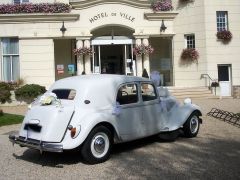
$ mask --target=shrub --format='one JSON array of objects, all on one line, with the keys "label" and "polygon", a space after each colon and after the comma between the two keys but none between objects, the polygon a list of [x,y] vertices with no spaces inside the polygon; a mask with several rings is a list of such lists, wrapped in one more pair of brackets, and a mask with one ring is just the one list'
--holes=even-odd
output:
[{"label": "shrub", "polygon": [[0,102],[3,103],[4,103],[11,100],[10,97],[11,97],[11,93],[10,92],[11,88],[9,84],[5,82],[0,82]]},{"label": "shrub", "polygon": [[3,116],[3,110],[0,109],[0,116]]},{"label": "shrub", "polygon": [[22,101],[24,101],[28,103],[32,102],[34,99],[35,98],[42,94],[46,92],[46,91],[45,87],[39,85],[33,84],[28,84],[26,85],[25,85],[16,90],[15,91],[16,99]]}]

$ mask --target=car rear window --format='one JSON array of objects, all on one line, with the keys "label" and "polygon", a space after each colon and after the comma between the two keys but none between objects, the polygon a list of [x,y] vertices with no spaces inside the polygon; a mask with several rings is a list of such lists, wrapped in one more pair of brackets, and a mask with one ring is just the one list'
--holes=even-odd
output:
[{"label": "car rear window", "polygon": [[76,90],[70,89],[56,89],[51,91],[54,93],[55,93],[58,99],[73,100],[74,100],[74,99],[76,95]]}]

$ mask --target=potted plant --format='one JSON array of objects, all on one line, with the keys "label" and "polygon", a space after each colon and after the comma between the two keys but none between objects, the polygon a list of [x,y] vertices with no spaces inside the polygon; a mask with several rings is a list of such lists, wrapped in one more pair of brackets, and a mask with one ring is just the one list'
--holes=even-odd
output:
[{"label": "potted plant", "polygon": [[231,41],[232,37],[232,33],[228,30],[221,30],[223,31],[218,31],[216,35],[218,39],[224,41],[222,42],[227,42]]},{"label": "potted plant", "polygon": [[71,6],[67,4],[61,3],[42,3],[36,4],[28,3],[25,3],[21,4],[1,4],[0,7],[0,14],[14,14],[29,13],[27,14],[36,13],[69,13],[71,10]]},{"label": "potted plant", "polygon": [[151,2],[151,7],[154,12],[163,11],[168,11],[173,10],[173,8],[171,0],[155,0]]},{"label": "potted plant", "polygon": [[83,47],[79,48],[73,50],[74,55],[78,56],[83,55],[88,55],[92,56],[94,52],[92,49],[93,48],[87,47]]},{"label": "potted plant", "polygon": [[133,51],[136,56],[138,56],[152,54],[154,50],[151,45],[146,45],[142,44],[140,45],[136,45],[136,47],[134,47]]},{"label": "potted plant", "polygon": [[198,63],[199,54],[197,50],[194,48],[185,48],[187,49],[183,49],[181,56],[181,61],[182,59],[183,64],[187,64]]},{"label": "potted plant", "polygon": [[219,87],[219,83],[217,81],[213,81],[211,84],[211,87],[214,88],[215,96],[216,94],[216,88]]}]

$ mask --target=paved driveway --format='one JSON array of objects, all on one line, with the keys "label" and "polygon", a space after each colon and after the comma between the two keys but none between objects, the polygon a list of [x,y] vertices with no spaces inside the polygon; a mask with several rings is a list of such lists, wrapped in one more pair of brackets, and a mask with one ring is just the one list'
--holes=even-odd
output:
[{"label": "paved driveway", "polygon": [[[37,151],[24,148],[17,146],[12,147],[11,143],[8,140],[8,135],[11,131],[15,131],[19,129],[20,125],[7,126],[0,128],[0,179],[92,179],[225,179],[239,179],[240,175],[240,129],[224,122],[205,116],[203,118],[204,122],[197,138],[189,139],[179,137],[175,142],[167,143],[160,141],[157,137],[153,137],[138,141],[117,145],[115,145],[110,160],[104,163],[96,165],[84,165],[78,152],[66,152],[62,154],[47,153],[42,155]],[[240,103],[239,100],[230,104],[234,104],[240,111]],[[210,108],[212,105],[203,105],[207,102],[203,102],[202,106]],[[234,112],[236,109],[232,109]]]}]

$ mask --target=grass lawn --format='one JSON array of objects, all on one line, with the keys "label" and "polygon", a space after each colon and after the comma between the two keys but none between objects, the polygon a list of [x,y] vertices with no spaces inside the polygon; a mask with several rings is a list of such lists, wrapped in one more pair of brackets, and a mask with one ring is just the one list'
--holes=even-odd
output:
[{"label": "grass lawn", "polygon": [[18,124],[22,122],[24,117],[24,116],[19,115],[9,114],[4,113],[2,114],[4,115],[0,116],[0,127],[2,126],[14,124]]}]

